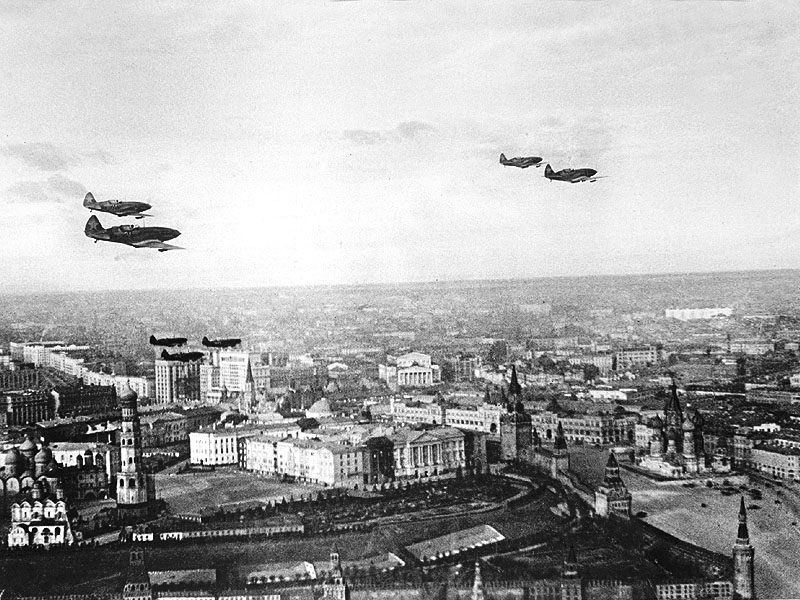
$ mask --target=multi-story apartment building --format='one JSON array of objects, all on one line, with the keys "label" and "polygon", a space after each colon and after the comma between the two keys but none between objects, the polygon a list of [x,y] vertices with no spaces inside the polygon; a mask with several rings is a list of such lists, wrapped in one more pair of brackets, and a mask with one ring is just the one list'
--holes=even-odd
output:
[{"label": "multi-story apartment building", "polygon": [[654,365],[658,363],[658,349],[654,346],[630,348],[621,350],[616,353],[616,366],[617,370],[626,369],[637,366],[641,366]]},{"label": "multi-story apartment building", "polygon": [[763,355],[775,350],[775,343],[762,340],[733,340],[728,342],[728,352],[734,354],[759,355]]},{"label": "multi-story apartment building", "polygon": [[184,414],[173,412],[163,412],[159,413],[143,415],[140,419],[141,425],[142,448],[154,448],[184,442],[188,439],[187,420]]},{"label": "multi-story apartment building", "polygon": [[250,368],[250,355],[246,352],[230,350],[219,351],[219,385],[231,392],[241,393],[246,391],[248,383],[252,382],[252,374]]},{"label": "multi-story apartment building", "polygon": [[211,466],[226,465],[238,465],[238,437],[236,429],[212,429],[189,433],[190,447],[190,460],[192,464]]},{"label": "multi-story apartment building", "polygon": [[19,426],[32,424],[53,418],[54,410],[53,411],[54,400],[52,396],[45,391],[25,390],[27,391],[11,391],[0,394],[0,426]]},{"label": "multi-story apartment building", "polygon": [[462,406],[448,405],[444,410],[444,426],[453,427],[492,434],[498,434],[500,430],[500,421],[502,416],[506,411],[502,406],[484,403],[483,405],[473,407],[469,406]]},{"label": "multi-story apartment building", "polygon": [[268,476],[288,476],[300,481],[321,484],[336,487],[352,487],[364,483],[364,471],[365,447],[312,440],[265,435],[261,435],[246,439],[247,453],[247,469]]},{"label": "multi-story apartment building", "polygon": [[156,359],[155,364],[156,404],[165,404],[195,403],[201,401],[200,388],[200,369],[203,359],[186,361],[182,360]]},{"label": "multi-story apartment building", "polygon": [[469,354],[459,354],[449,360],[450,365],[456,382],[470,382],[476,379],[475,373],[482,365],[482,357]]},{"label": "multi-story apartment building", "polygon": [[54,401],[54,413],[56,417],[64,418],[107,413],[115,409],[117,404],[117,395],[115,386],[89,385],[84,385],[81,379],[77,385],[59,386],[50,391]]},{"label": "multi-story apartment building", "polygon": [[85,385],[114,386],[118,397],[125,389],[129,388],[136,392],[138,398],[142,399],[151,397],[151,380],[141,377],[131,377],[119,375],[114,375],[84,370],[81,375]]},{"label": "multi-story apartment building", "polygon": [[553,439],[560,421],[567,441],[606,445],[633,442],[635,438],[636,424],[636,417],[608,413],[562,416],[554,412],[546,411],[531,414],[533,428],[546,440]]},{"label": "multi-story apartment building", "polygon": [[800,447],[784,446],[777,441],[763,442],[753,447],[749,467],[771,477],[782,479],[795,480],[800,479]]},{"label": "multi-story apartment building", "polygon": [[429,424],[440,425],[444,423],[445,417],[445,408],[438,403],[433,401],[429,402],[414,400],[402,400],[392,399],[390,402],[390,409],[393,419],[400,423],[419,424]]},{"label": "multi-story apartment building", "polygon": [[4,370],[0,371],[0,391],[28,390],[39,389],[42,383],[41,370],[36,368],[22,368],[24,369]]},{"label": "multi-story apartment building", "polygon": [[[238,465],[242,468],[248,468],[249,452],[249,445],[244,441],[260,435],[277,436],[281,438],[300,435],[300,427],[293,422],[280,422],[254,426],[244,426],[232,428],[207,428],[189,433],[190,449],[190,464],[215,465]],[[246,448],[248,455],[242,456]]]}]

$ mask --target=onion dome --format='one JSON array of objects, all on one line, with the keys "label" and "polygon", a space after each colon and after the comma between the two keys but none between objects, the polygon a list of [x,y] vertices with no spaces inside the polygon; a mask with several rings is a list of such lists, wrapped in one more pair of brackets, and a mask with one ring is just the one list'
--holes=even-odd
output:
[{"label": "onion dome", "polygon": [[45,466],[49,464],[53,458],[53,454],[51,449],[44,445],[35,456],[34,460],[36,465],[40,465]]},{"label": "onion dome", "polygon": [[46,467],[45,472],[49,472],[54,470],[58,468],[60,466],[58,462],[54,459],[56,458],[51,458],[50,462],[48,463]]},{"label": "onion dome", "polygon": [[26,469],[20,476],[21,480],[22,479],[27,477],[34,478],[34,473],[30,469]]},{"label": "onion dome", "polygon": [[329,401],[325,397],[312,404],[310,408],[306,412],[306,416],[315,418],[320,417],[325,417],[332,416],[332,413]]},{"label": "onion dome", "polygon": [[138,396],[135,391],[126,385],[119,395],[119,403],[120,407],[125,408],[136,408],[136,403]]},{"label": "onion dome", "polygon": [[22,457],[18,449],[16,448],[12,448],[6,452],[5,461],[6,470],[9,470],[9,467],[16,467]]},{"label": "onion dome", "polygon": [[24,442],[20,445],[19,450],[23,455],[30,455],[31,457],[35,454],[38,449],[37,445],[33,440],[31,435],[27,434]]},{"label": "onion dome", "polygon": [[651,428],[659,429],[663,428],[663,422],[660,416],[656,415],[655,417],[651,419],[649,424]]}]

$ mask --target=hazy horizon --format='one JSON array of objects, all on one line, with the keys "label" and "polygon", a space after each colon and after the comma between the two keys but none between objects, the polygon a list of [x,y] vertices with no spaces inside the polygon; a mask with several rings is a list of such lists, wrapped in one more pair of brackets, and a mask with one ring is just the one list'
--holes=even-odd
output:
[{"label": "hazy horizon", "polygon": [[786,268],[782,269],[761,269],[679,272],[627,273],[607,273],[580,275],[564,275],[532,277],[464,279],[418,281],[318,284],[226,286],[194,287],[161,287],[72,289],[35,291],[12,291],[0,290],[0,296],[22,296],[97,293],[122,293],[127,291],[142,292],[210,291],[215,290],[259,290],[347,288],[367,288],[450,285],[469,284],[524,283],[528,282],[573,279],[637,278],[684,277],[718,275],[723,277],[749,274],[786,273],[800,273],[800,268]]},{"label": "hazy horizon", "polygon": [[[800,120],[798,116],[800,4],[780,2],[555,2],[447,0],[440,2],[336,2],[124,3],[11,1],[0,4],[0,48],[5,94],[0,101],[1,280],[5,291],[251,287],[497,279],[800,268]],[[147,225],[173,227],[183,232],[173,243],[187,250],[163,253],[86,239],[83,230],[90,213],[80,203],[88,190],[100,201],[112,198],[152,203]],[[498,164],[500,156],[540,155],[556,169],[590,167],[606,178],[590,183],[549,182],[538,168],[516,169]],[[103,226],[133,222],[99,213]]]}]

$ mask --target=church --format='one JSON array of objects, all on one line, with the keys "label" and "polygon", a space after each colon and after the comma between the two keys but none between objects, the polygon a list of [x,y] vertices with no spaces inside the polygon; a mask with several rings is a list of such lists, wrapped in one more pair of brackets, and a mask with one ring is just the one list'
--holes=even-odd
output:
[{"label": "church", "polygon": [[704,445],[703,431],[704,419],[699,411],[684,412],[680,404],[676,386],[674,382],[664,405],[664,418],[657,415],[646,424],[644,440],[638,442],[645,455],[638,457],[637,461],[640,467],[667,478],[684,478],[699,475],[708,471]]}]

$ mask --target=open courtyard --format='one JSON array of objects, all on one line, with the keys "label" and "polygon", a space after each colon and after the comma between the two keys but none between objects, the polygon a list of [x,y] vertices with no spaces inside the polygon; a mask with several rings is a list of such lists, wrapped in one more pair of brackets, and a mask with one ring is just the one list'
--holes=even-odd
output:
[{"label": "open courtyard", "polygon": [[[621,475],[633,497],[633,513],[645,512],[647,522],[680,539],[722,554],[731,555],[738,524],[737,518],[741,494],[722,495],[720,487],[723,477],[715,477],[712,488],[705,487],[706,478],[692,480],[693,487],[686,487],[686,481],[659,482],[642,475],[623,469]],[[758,596],[768,598],[800,598],[800,581],[796,574],[800,545],[800,498],[798,484],[766,485],[743,476],[728,478],[744,496],[748,508],[748,521],[750,538],[755,550],[755,577]],[[570,449],[572,467],[577,470],[585,481],[597,486],[601,480],[608,451],[585,446]],[[757,488],[764,496],[756,501],[744,490],[737,488],[743,481],[748,489]]]},{"label": "open courtyard", "polygon": [[217,509],[221,507],[226,510],[240,506],[258,502],[265,503],[292,497],[298,499],[302,496],[315,495],[324,488],[318,485],[291,483],[262,478],[250,473],[231,470],[220,470],[212,472],[156,475],[156,488],[158,497],[166,501],[172,513],[194,512],[204,509]]}]

